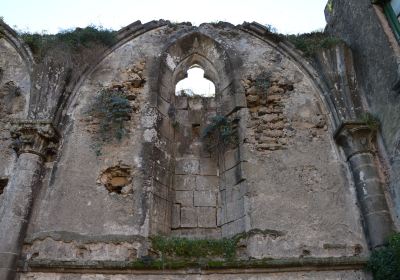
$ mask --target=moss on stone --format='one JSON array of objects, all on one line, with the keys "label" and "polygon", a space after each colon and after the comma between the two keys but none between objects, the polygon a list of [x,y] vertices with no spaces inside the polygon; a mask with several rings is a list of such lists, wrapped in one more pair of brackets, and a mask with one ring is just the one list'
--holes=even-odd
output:
[{"label": "moss on stone", "polygon": [[360,121],[364,123],[365,123],[366,126],[372,130],[377,130],[379,127],[380,122],[379,121],[374,115],[369,112],[364,112],[360,117]]},{"label": "moss on stone", "polygon": [[231,261],[235,259],[237,246],[240,240],[248,238],[254,235],[269,235],[274,237],[278,237],[284,235],[284,233],[279,231],[267,229],[263,230],[259,229],[254,229],[250,231],[241,233],[229,238],[215,239],[191,239],[179,237],[171,237],[157,236],[151,237],[152,248],[160,253],[162,259],[166,260],[169,258],[183,258],[199,260],[203,258],[216,257],[222,260],[222,259]]}]

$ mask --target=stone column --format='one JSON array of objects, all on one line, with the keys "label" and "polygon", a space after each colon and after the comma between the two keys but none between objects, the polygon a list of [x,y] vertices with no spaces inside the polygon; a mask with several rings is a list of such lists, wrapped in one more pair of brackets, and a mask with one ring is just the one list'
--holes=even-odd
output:
[{"label": "stone column", "polygon": [[59,136],[49,121],[22,121],[11,125],[11,135],[14,140],[13,147],[16,151],[18,155],[16,166],[4,193],[3,203],[0,207],[0,280],[7,280],[15,278],[18,260],[24,240],[36,189],[40,184],[43,166],[49,151],[58,140]]},{"label": "stone column", "polygon": [[374,155],[375,151],[376,130],[371,128],[364,123],[358,122],[347,122],[342,124],[335,134],[336,141],[343,149],[352,172],[355,184],[359,204],[362,212],[364,228],[369,244],[372,249],[384,245],[388,237],[394,232],[394,228],[393,224],[383,190],[383,185],[380,179]]}]

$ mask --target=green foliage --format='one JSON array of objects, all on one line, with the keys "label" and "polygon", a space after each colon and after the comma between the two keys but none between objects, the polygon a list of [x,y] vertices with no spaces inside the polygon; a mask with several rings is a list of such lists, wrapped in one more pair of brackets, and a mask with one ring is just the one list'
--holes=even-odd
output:
[{"label": "green foliage", "polygon": [[329,48],[341,42],[339,38],[332,37],[323,32],[316,31],[316,32],[294,35],[287,35],[286,37],[291,43],[295,45],[295,47],[302,51],[306,57],[311,57],[319,50]]},{"label": "green foliage", "polygon": [[178,237],[173,237],[155,236],[151,238],[152,248],[160,253],[162,261],[168,263],[170,259],[180,259],[181,261],[185,260],[193,263],[193,260],[198,261],[195,263],[203,263],[207,266],[221,266],[226,262],[221,262],[221,259],[231,262],[236,260],[236,250],[240,241],[256,234],[267,235],[274,237],[282,236],[284,233],[279,231],[266,229],[267,230],[254,229],[248,232],[243,232],[229,238],[215,239],[190,239]]},{"label": "green foliage", "polygon": [[254,85],[263,92],[266,93],[271,84],[270,82],[271,74],[272,73],[266,72],[262,72],[255,78]]},{"label": "green foliage", "polygon": [[371,271],[373,275],[375,280],[396,280],[400,279],[400,233],[395,233],[389,240],[388,244],[385,248],[377,249],[373,251],[371,256],[367,267]]},{"label": "green foliage", "polygon": [[333,0],[329,0],[327,4],[326,5],[327,11],[330,13],[334,12],[333,11]]},{"label": "green foliage", "polygon": [[230,120],[222,115],[217,115],[212,118],[210,124],[203,130],[202,135],[202,139],[205,140],[209,150],[213,149],[215,147],[221,146],[226,147],[230,145],[236,145],[238,141],[236,133],[236,124],[238,121],[238,119]]},{"label": "green foliage", "polygon": [[121,140],[126,134],[126,129],[125,127],[126,121],[130,120],[132,109],[126,95],[123,91],[117,89],[103,88],[97,95],[91,108],[88,113],[99,119],[99,136],[101,141],[106,142],[112,141],[114,139]]},{"label": "green foliage", "polygon": [[175,257],[194,258],[219,257],[223,257],[226,259],[231,259],[234,257],[236,249],[236,243],[237,241],[233,239],[225,238],[219,240],[209,239],[196,239],[196,240],[184,238],[176,237],[167,238],[165,237],[158,236],[152,238],[152,243],[153,249],[159,251],[163,258],[168,256]]},{"label": "green foliage", "polygon": [[377,130],[379,127],[379,120],[372,114],[368,112],[364,113],[363,113],[360,118],[360,121],[365,123],[371,130]]},{"label": "green foliage", "polygon": [[94,45],[99,45],[107,47],[112,46],[116,41],[116,32],[102,28],[102,27],[89,26],[85,28],[77,28],[74,30],[66,30],[54,35],[34,33],[21,33],[20,36],[23,40],[31,49],[34,55],[40,58],[42,58],[48,50],[56,46],[62,45],[63,46],[69,48],[73,51],[78,52],[83,48],[90,48]]}]

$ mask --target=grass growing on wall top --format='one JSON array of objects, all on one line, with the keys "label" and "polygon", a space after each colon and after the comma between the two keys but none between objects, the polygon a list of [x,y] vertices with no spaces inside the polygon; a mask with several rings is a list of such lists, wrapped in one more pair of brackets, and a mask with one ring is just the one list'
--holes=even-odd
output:
[{"label": "grass growing on wall top", "polygon": [[202,258],[214,256],[224,257],[226,259],[232,259],[235,255],[236,245],[237,241],[232,238],[225,238],[217,240],[211,239],[191,239],[176,237],[167,238],[159,236],[152,238],[152,242],[153,248],[161,253],[163,257],[168,256],[176,257],[195,258]]},{"label": "grass growing on wall top", "polygon": [[83,28],[77,28],[74,30],[66,30],[56,34],[44,34],[24,32],[19,35],[25,43],[29,46],[33,54],[37,57],[42,58],[48,50],[56,46],[61,45],[74,51],[78,51],[82,48],[89,48],[95,45],[100,45],[108,47],[113,45],[116,41],[116,32],[111,30],[105,29],[101,27],[91,26]]},{"label": "grass growing on wall top", "polygon": [[236,259],[236,250],[241,239],[245,239],[257,234],[266,236],[267,235],[277,237],[284,235],[284,233],[279,231],[267,229],[263,230],[259,229],[253,229],[249,231],[240,233],[228,238],[216,239],[190,239],[182,237],[175,237],[155,236],[151,238],[152,248],[160,253],[162,259],[165,261],[169,258],[176,259],[174,258],[190,260],[208,259],[211,257],[215,260],[222,259],[232,261]]},{"label": "grass growing on wall top", "polygon": [[341,42],[341,40],[337,38],[330,36],[323,32],[317,31],[314,32],[295,35],[286,35],[287,40],[291,42],[295,47],[303,52],[306,57],[311,57],[318,51],[322,49],[326,49],[331,47]]}]

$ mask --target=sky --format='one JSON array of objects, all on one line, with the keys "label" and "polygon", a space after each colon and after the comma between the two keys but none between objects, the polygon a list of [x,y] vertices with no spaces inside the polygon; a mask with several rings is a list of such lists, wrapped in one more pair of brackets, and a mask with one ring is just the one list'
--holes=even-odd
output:
[{"label": "sky", "polygon": [[110,29],[117,30],[137,20],[143,23],[153,20],[164,19],[176,22],[189,21],[196,25],[206,22],[226,21],[236,25],[246,21],[250,22],[255,21],[261,24],[267,24],[276,28],[279,33],[292,34],[303,33],[323,29],[325,25],[324,8],[327,0],[203,0],[199,1],[165,0],[47,0],[0,0],[0,15],[8,25],[21,31],[52,33],[56,33],[60,31],[77,27],[85,27],[92,24]]}]

